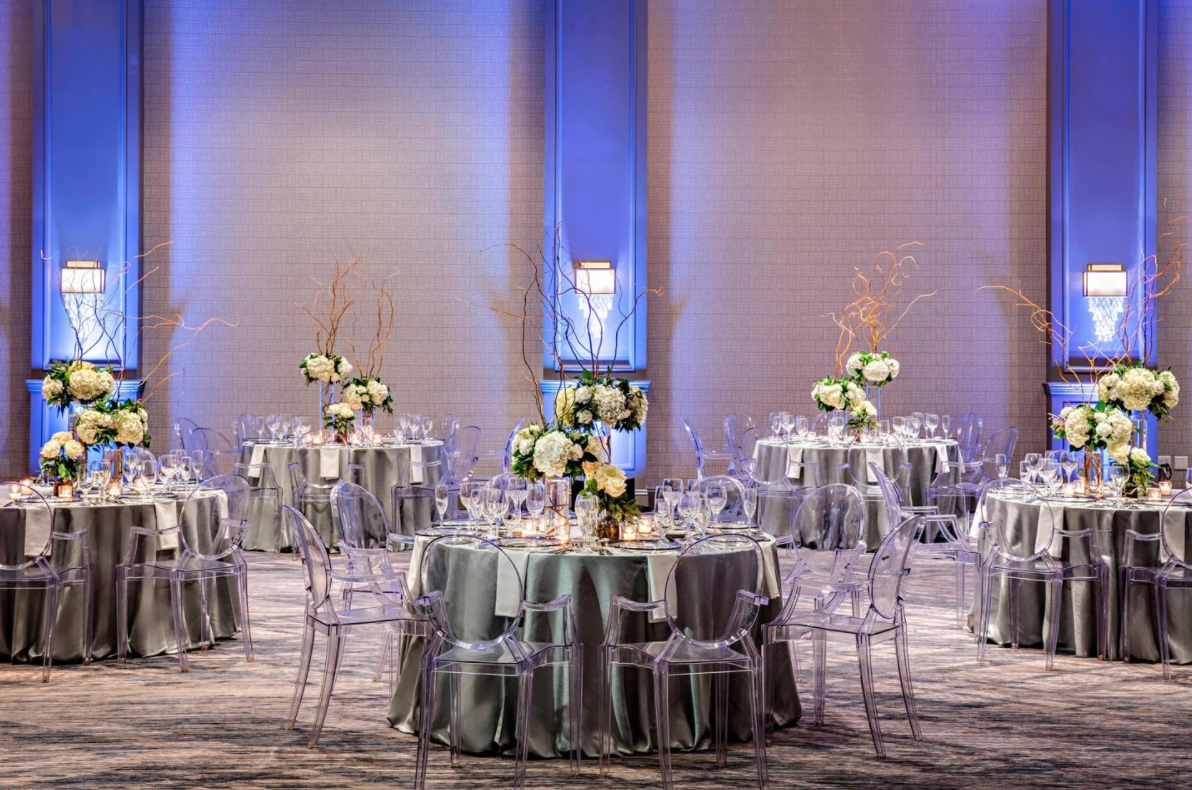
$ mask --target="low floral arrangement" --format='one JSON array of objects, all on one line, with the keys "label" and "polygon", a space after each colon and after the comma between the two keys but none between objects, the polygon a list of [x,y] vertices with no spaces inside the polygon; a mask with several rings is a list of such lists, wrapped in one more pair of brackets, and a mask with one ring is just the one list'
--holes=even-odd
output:
[{"label": "low floral arrangement", "polygon": [[851,380],[844,378],[827,377],[815,382],[811,395],[819,410],[830,412],[838,410],[845,410],[861,403],[865,398],[864,390]]},{"label": "low floral arrangement", "polygon": [[640,518],[641,510],[633,496],[628,493],[627,480],[624,471],[608,463],[595,461],[583,463],[583,469],[587,479],[582,491],[596,498],[604,518],[621,525],[634,524]]},{"label": "low floral arrangement", "polygon": [[79,477],[86,462],[87,447],[68,432],[58,432],[40,449],[40,469],[46,480],[73,480]]},{"label": "low floral arrangement", "polygon": [[1114,459],[1128,468],[1128,475],[1122,489],[1122,497],[1137,499],[1146,497],[1150,488],[1154,482],[1152,469],[1157,468],[1152,462],[1146,450],[1142,448],[1131,448],[1123,459]]},{"label": "low floral arrangement", "polygon": [[862,400],[860,403],[850,409],[847,425],[849,431],[858,435],[863,431],[874,431],[878,426],[878,420],[876,408],[870,400]]},{"label": "low floral arrangement", "polygon": [[114,400],[96,403],[79,413],[73,426],[74,432],[80,442],[89,447],[118,446],[150,448],[151,438],[148,432],[148,414],[139,401],[128,399],[122,402]]},{"label": "low floral arrangement", "polygon": [[353,428],[355,419],[355,411],[345,403],[340,402],[331,404],[325,408],[324,421],[325,427],[333,431],[337,440],[346,439]]},{"label": "low floral arrangement", "polygon": [[1171,409],[1178,405],[1180,389],[1178,382],[1169,369],[1159,373],[1139,364],[1117,365],[1097,381],[1097,391],[1099,399],[1109,405],[1128,411],[1148,411],[1160,419],[1169,419]]},{"label": "low floral arrangement", "polygon": [[316,381],[327,383],[334,383],[346,379],[353,369],[351,364],[343,357],[335,354],[325,355],[311,353],[300,364],[300,368],[308,385]]},{"label": "low floral arrangement", "polygon": [[511,463],[510,471],[517,476],[530,480],[558,477],[569,477],[576,479],[585,474],[586,464],[601,463],[602,448],[599,436],[586,434],[582,431],[532,423],[518,431],[512,444]]},{"label": "low floral arrangement", "polygon": [[108,397],[112,394],[116,385],[113,368],[109,366],[101,368],[90,362],[82,361],[67,362],[60,361],[51,363],[49,370],[42,383],[42,394],[47,403],[55,406],[61,411],[76,403],[86,405]]},{"label": "low floral arrangement", "polygon": [[585,370],[575,386],[563,386],[555,396],[555,417],[558,424],[564,428],[585,431],[595,430],[598,423],[617,431],[634,431],[640,429],[645,420],[648,409],[648,400],[644,391],[624,379],[613,379],[609,374],[597,375]]},{"label": "low floral arrangement", "polygon": [[863,385],[867,384],[880,388],[890,383],[899,375],[900,365],[898,361],[890,356],[888,352],[874,352],[863,351],[852,354],[845,363],[845,370],[846,378]]},{"label": "low floral arrangement", "polygon": [[371,415],[378,408],[392,415],[392,406],[393,402],[388,386],[379,378],[357,378],[345,385],[340,401],[354,410],[362,411],[367,415]]},{"label": "low floral arrangement", "polygon": [[1072,449],[1102,450],[1106,448],[1113,459],[1123,463],[1130,451],[1129,443],[1134,429],[1133,423],[1121,409],[1100,402],[1094,405],[1086,404],[1064,407],[1059,414],[1051,416],[1051,426],[1055,438],[1066,440]]}]

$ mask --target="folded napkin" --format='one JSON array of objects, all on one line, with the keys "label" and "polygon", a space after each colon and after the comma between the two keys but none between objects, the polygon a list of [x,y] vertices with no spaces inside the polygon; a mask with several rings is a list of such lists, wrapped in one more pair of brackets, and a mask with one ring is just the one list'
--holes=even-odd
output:
[{"label": "folded napkin", "polygon": [[875,464],[879,469],[884,468],[884,457],[882,448],[878,447],[872,448],[865,448],[866,472],[868,483],[878,483],[876,474],[873,468],[870,464]]},{"label": "folded napkin", "polygon": [[25,508],[25,529],[24,548],[25,556],[29,558],[39,556],[44,547],[47,557],[50,553],[52,511],[39,504]]},{"label": "folded napkin", "polygon": [[[176,503],[172,501],[154,502],[157,532],[161,533],[178,526],[178,515]],[[171,550],[180,548],[179,532],[171,532],[159,535],[158,550]]]},{"label": "folded napkin", "polygon": [[979,539],[981,530],[979,525],[986,520],[985,507],[984,499],[978,501],[978,502],[971,519],[969,535],[975,540]]},{"label": "folded napkin", "polygon": [[529,558],[529,553],[525,551],[506,551],[507,556],[512,560],[512,564],[499,560],[496,587],[495,616],[514,617],[518,614],[523,594],[527,567]]},{"label": "folded napkin", "polygon": [[802,461],[804,449],[802,445],[790,445],[787,449],[787,458],[788,462],[787,477],[794,480],[802,480],[803,467],[799,465]]},{"label": "folded napkin", "polygon": [[939,445],[933,447],[936,456],[935,469],[936,473],[945,474],[950,471],[950,465],[947,456],[947,445]]},{"label": "folded napkin", "polygon": [[763,545],[763,570],[764,580],[762,594],[772,599],[781,599],[781,582],[777,566],[777,556],[772,545]]},{"label": "folded napkin", "polygon": [[420,445],[411,445],[409,449],[410,455],[410,464],[411,468],[410,479],[411,484],[420,484],[424,482],[423,456],[423,447]]},{"label": "folded napkin", "polygon": [[220,520],[226,520],[229,516],[229,510],[227,493],[221,489],[214,489],[213,493],[217,500],[217,506]]},{"label": "folded napkin", "polygon": [[1186,521],[1189,511],[1183,508],[1167,506],[1164,511],[1162,517],[1162,525],[1163,539],[1170,550],[1180,561],[1186,561],[1185,554],[1185,543]]},{"label": "folded napkin", "polygon": [[[674,594],[667,596],[667,580],[678,559],[678,552],[674,553],[652,554],[647,557],[649,600],[654,601],[662,600],[666,596],[666,608],[673,612],[677,606],[677,600]],[[659,609],[651,611],[650,616],[651,621],[663,621],[667,618],[665,612]]]},{"label": "folded napkin", "polygon": [[428,536],[420,536],[415,536],[409,567],[406,573],[407,584],[411,594],[415,597],[422,595],[421,584],[421,565],[427,546],[435,538]]},{"label": "folded napkin", "polygon": [[319,447],[320,477],[324,479],[340,479],[340,458],[341,452],[338,447]]},{"label": "folded napkin", "polygon": [[1049,506],[1040,503],[1035,545],[1035,552],[1040,552],[1047,548],[1050,556],[1057,559],[1061,557],[1062,551],[1062,540],[1054,539],[1054,530],[1063,528],[1065,507],[1053,504]]},{"label": "folded napkin", "polygon": [[[261,444],[255,444],[252,449],[250,460],[250,464],[255,465],[263,463],[264,459],[265,447]],[[260,469],[249,469],[248,478],[256,478],[260,476]]]}]

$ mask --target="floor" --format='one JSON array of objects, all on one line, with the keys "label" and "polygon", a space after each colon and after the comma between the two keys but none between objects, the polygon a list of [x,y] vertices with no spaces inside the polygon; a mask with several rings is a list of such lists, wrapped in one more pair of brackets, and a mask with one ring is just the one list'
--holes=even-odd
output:
[{"label": "floor", "polygon": [[[306,749],[307,708],[296,732],[280,729],[292,689],[303,597],[300,565],[287,557],[252,554],[251,594],[257,661],[246,664],[238,640],[192,656],[192,672],[181,676],[173,658],[55,668],[50,684],[40,684],[35,667],[0,665],[0,788],[299,788],[408,787],[413,782],[414,740],[386,727],[386,686],[370,681],[375,648],[362,637],[352,645],[318,750]],[[925,743],[912,741],[901,704],[892,647],[876,648],[877,683],[889,758],[880,762],[873,754],[857,678],[855,654],[839,645],[831,652],[827,718],[823,728],[801,726],[778,732],[768,754],[773,787],[1053,787],[1186,787],[1188,728],[1192,718],[1192,668],[1176,668],[1176,680],[1163,683],[1158,668],[1060,656],[1056,672],[1044,673],[1041,651],[991,648],[988,662],[977,665],[972,636],[953,628],[950,567],[926,562],[916,568],[910,595],[911,652]],[[534,761],[527,774],[529,787],[657,787],[657,761],[644,757],[615,762],[611,777],[602,778],[591,761],[577,779],[566,775],[562,763]],[[675,755],[676,784],[683,788],[754,787],[750,745],[734,744],[727,768],[717,770],[709,753]],[[465,758],[462,769],[449,769],[445,749],[432,754],[429,788],[500,787],[511,781],[512,761],[498,758]]]}]

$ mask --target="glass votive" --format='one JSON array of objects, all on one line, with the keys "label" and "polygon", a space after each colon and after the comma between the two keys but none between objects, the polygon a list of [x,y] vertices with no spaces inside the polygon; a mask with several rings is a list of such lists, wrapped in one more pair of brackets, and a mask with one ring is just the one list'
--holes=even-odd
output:
[{"label": "glass votive", "polygon": [[1164,480],[1159,482],[1159,491],[1161,496],[1168,497],[1172,494],[1172,482],[1169,480]]},{"label": "glass votive", "polygon": [[1160,488],[1156,486],[1152,486],[1147,489],[1147,498],[1150,500],[1157,500],[1161,499]]},{"label": "glass votive", "polygon": [[118,483],[114,482],[107,488],[107,494],[110,499],[119,499],[123,493],[121,485]]},{"label": "glass votive", "polygon": [[72,482],[68,481],[55,483],[53,487],[54,496],[60,499],[74,499],[74,487]]}]

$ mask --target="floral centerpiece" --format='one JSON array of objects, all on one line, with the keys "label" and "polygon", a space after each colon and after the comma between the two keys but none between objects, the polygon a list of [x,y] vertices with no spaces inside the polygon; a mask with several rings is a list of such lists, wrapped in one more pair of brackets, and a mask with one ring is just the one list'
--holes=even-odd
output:
[{"label": "floral centerpiece", "polygon": [[42,383],[42,395],[46,402],[57,407],[61,411],[76,403],[84,405],[109,397],[115,389],[116,383],[112,366],[100,367],[90,362],[77,360],[72,362],[57,361],[51,363],[49,370]]},{"label": "floral centerpiece", "polygon": [[648,409],[648,400],[643,390],[624,379],[613,379],[610,374],[595,375],[585,370],[574,385],[562,386],[555,396],[555,419],[561,427],[587,432],[595,431],[602,425],[617,431],[634,431],[640,429],[645,420]]},{"label": "floral centerpiece", "polygon": [[1115,366],[1097,380],[1097,393],[1100,401],[1124,410],[1136,412],[1148,411],[1160,420],[1169,419],[1171,410],[1179,403],[1180,386],[1170,369],[1159,372],[1152,370],[1140,364],[1123,364]]},{"label": "floral centerpiece", "polygon": [[331,404],[326,407],[324,414],[324,421],[325,427],[333,432],[334,436],[333,441],[339,444],[347,444],[355,421],[355,411],[347,404],[341,402]]},{"label": "floral centerpiece", "polygon": [[579,478],[585,474],[585,464],[594,464],[600,462],[603,449],[598,436],[588,435],[581,431],[536,423],[532,423],[517,432],[512,443],[510,472],[518,476],[532,481],[548,478],[566,477]]},{"label": "floral centerpiece", "polygon": [[1107,450],[1115,460],[1120,460],[1128,452],[1130,439],[1133,432],[1133,423],[1122,410],[1102,402],[1095,404],[1084,404],[1064,407],[1059,414],[1051,416],[1051,426],[1054,437],[1067,441],[1073,450]]},{"label": "floral centerpiece", "polygon": [[845,363],[845,372],[849,379],[865,386],[882,387],[894,381],[900,370],[900,363],[887,352],[871,352],[863,351],[852,354]]},{"label": "floral centerpiece", "polygon": [[341,397],[341,403],[345,404],[355,411],[361,411],[366,418],[372,417],[375,410],[380,409],[392,415],[393,400],[389,388],[380,378],[357,378],[345,385]]},{"label": "floral centerpiece", "polygon": [[88,451],[85,445],[69,432],[57,432],[44,444],[39,453],[41,473],[48,482],[74,480],[80,478]]},{"label": "floral centerpiece", "polygon": [[589,462],[584,464],[586,479],[583,492],[594,496],[602,514],[597,526],[597,536],[602,539],[615,540],[620,537],[622,526],[634,526],[641,516],[640,508],[628,489],[625,472],[611,464],[602,462]]},{"label": "floral centerpiece", "polygon": [[148,432],[148,414],[139,401],[129,399],[122,402],[114,400],[98,403],[85,409],[78,414],[73,427],[76,435],[81,442],[89,447],[119,446],[126,447],[151,446],[151,438]]},{"label": "floral centerpiece", "polygon": [[1122,489],[1122,495],[1127,498],[1140,499],[1146,497],[1149,489],[1154,484],[1154,476],[1151,470],[1157,467],[1152,463],[1149,455],[1144,448],[1137,447],[1128,449],[1125,459],[1114,459],[1127,468],[1127,476]]}]

